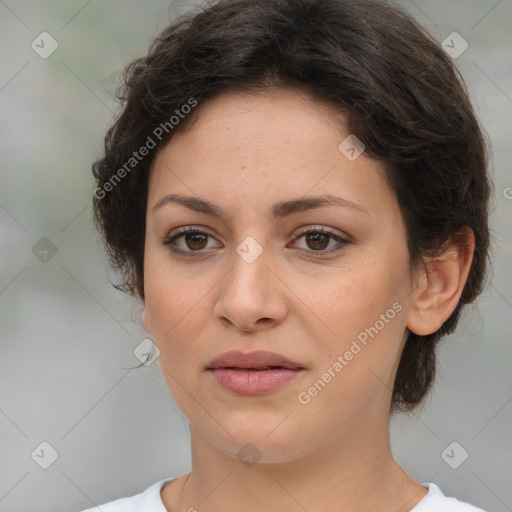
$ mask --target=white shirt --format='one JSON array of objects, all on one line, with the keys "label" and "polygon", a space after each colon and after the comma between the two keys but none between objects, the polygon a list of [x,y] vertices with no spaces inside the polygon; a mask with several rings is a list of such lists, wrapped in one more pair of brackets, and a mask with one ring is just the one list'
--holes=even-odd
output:
[{"label": "white shirt", "polygon": [[[141,493],[135,495],[130,497],[121,498],[107,503],[97,507],[90,508],[80,512],[168,512],[163,503],[160,494],[162,487],[167,483],[175,479],[174,477],[169,479],[162,480],[154,484]],[[410,512],[486,512],[481,509],[460,501],[452,497],[446,497],[434,483],[421,484],[428,488],[428,493]]]}]

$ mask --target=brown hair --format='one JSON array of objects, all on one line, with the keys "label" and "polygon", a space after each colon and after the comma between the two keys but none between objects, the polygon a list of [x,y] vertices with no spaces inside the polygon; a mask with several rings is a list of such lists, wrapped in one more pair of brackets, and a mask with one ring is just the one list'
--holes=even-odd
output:
[{"label": "brown hair", "polygon": [[[487,146],[462,80],[452,62],[432,36],[407,13],[381,0],[223,0],[196,13],[189,13],[163,31],[152,44],[147,55],[128,64],[120,91],[121,113],[105,137],[105,155],[92,166],[97,185],[93,198],[95,222],[103,237],[111,265],[121,273],[123,281],[116,287],[144,298],[143,273],[145,222],[149,171],[156,152],[177,132],[186,130],[200,110],[201,103],[231,89],[254,94],[277,87],[300,91],[345,113],[349,130],[366,145],[366,154],[385,163],[387,179],[398,200],[406,227],[411,269],[418,268],[424,256],[438,253],[443,244],[459,234],[465,225],[474,231],[476,245],[470,272],[457,307],[437,332],[424,336],[409,332],[394,384],[392,407],[408,411],[421,402],[432,386],[436,368],[435,346],[441,337],[455,330],[463,306],[473,301],[481,291],[485,280],[489,248],[488,214],[491,185],[487,172]],[[134,152],[145,146],[153,148],[135,161]],[[195,102],[200,106],[194,109],[183,108]]]}]

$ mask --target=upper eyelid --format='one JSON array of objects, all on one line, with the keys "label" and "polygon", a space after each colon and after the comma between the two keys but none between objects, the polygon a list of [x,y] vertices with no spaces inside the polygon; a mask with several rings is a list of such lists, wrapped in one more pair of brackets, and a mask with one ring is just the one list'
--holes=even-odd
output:
[{"label": "upper eyelid", "polygon": [[[332,228],[327,228],[322,225],[308,225],[308,226],[295,229],[292,233],[293,236],[300,236],[307,233],[311,231],[316,232],[322,232],[329,235],[333,236],[337,236],[341,238],[349,238],[347,234],[342,233],[340,234],[333,231],[332,232]],[[205,234],[212,237],[212,238],[216,238],[214,234],[207,228],[201,226],[191,225],[177,228],[172,231],[177,231],[174,233],[172,232],[166,235],[164,239],[168,239],[173,237],[187,234],[190,232],[196,232],[201,234]]]},{"label": "upper eyelid", "polygon": [[301,236],[301,235],[311,231],[314,232],[322,232],[329,235],[338,237],[343,238],[348,238],[348,235],[347,235],[333,231],[333,228],[327,228],[321,225],[309,225],[311,226],[302,227],[295,230],[292,234],[295,236]]},{"label": "upper eyelid", "polygon": [[[338,234],[322,225],[307,225],[309,226],[298,228],[291,233],[295,237],[293,241],[302,236],[310,232],[326,234],[332,238],[337,240],[339,242],[350,243],[350,237],[345,234]],[[215,236],[208,229],[201,226],[192,225],[176,228],[175,233],[172,232],[164,237],[164,244],[169,245],[176,240],[188,234],[193,233],[203,234],[217,240]],[[180,251],[183,252],[200,253],[203,251]],[[318,253],[325,252],[323,251],[318,251]]]}]

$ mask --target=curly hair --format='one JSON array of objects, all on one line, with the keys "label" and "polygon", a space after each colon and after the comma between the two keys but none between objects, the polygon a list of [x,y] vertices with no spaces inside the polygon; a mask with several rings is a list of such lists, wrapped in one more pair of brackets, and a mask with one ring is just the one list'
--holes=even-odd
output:
[{"label": "curly hair", "polygon": [[435,378],[437,341],[456,328],[462,308],[481,294],[488,266],[490,238],[488,222],[492,186],[488,174],[488,145],[472,107],[462,77],[436,40],[405,11],[382,0],[223,0],[187,14],[165,29],[153,42],[146,56],[133,60],[124,70],[124,79],[118,93],[122,109],[105,137],[105,155],[92,166],[97,185],[93,198],[94,219],[104,241],[111,265],[123,278],[116,287],[144,299],[143,266],[148,177],[155,155],[175,134],[186,130],[200,113],[203,102],[230,90],[248,93],[262,93],[274,87],[303,92],[343,113],[349,130],[365,144],[367,155],[384,163],[387,182],[396,195],[406,227],[411,270],[422,264],[422,256],[438,254],[445,243],[461,235],[463,226],[469,226],[476,237],[471,269],[456,309],[436,332],[424,336],[409,331],[397,372],[392,397],[392,409],[411,410],[428,394]]}]

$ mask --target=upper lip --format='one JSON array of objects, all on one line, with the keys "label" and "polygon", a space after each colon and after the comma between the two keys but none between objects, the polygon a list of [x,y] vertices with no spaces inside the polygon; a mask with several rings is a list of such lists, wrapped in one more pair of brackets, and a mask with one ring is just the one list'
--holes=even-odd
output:
[{"label": "upper lip", "polygon": [[256,369],[270,367],[281,367],[291,369],[304,369],[301,365],[281,355],[267,351],[256,351],[245,353],[236,350],[232,350],[221,354],[215,357],[208,365],[208,369],[225,368],[254,368]]}]

